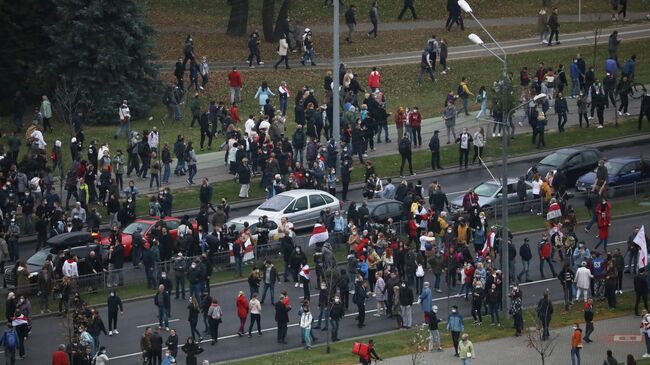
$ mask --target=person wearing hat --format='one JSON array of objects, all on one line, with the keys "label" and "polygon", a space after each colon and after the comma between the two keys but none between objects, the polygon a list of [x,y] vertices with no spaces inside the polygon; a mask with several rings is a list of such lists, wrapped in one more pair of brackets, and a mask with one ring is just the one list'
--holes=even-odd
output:
[{"label": "person wearing hat", "polygon": [[300,62],[304,67],[306,61],[309,60],[312,66],[316,66],[315,59],[315,54],[313,44],[313,36],[312,32],[309,28],[305,28],[304,35],[303,33],[302,40],[303,50],[304,52],[301,58]]},{"label": "person wearing hat", "polygon": [[[435,344],[437,352],[442,352],[443,350],[441,346],[439,329],[438,328],[438,324],[442,321],[437,316],[438,308],[435,304],[427,315],[427,320],[429,331],[429,335],[428,350],[429,352],[433,351],[434,345]],[[428,287],[427,283],[424,284]]]}]

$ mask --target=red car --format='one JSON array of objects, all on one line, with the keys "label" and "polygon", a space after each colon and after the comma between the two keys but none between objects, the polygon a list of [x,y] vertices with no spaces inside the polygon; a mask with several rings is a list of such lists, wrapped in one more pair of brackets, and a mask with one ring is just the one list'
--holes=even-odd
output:
[{"label": "red car", "polygon": [[[137,219],[122,230],[121,235],[122,243],[124,246],[124,253],[125,257],[130,257],[132,248],[132,234],[136,231],[139,226],[142,229],[141,234],[145,242],[147,242],[150,231],[155,224],[161,219],[157,217],[149,217],[145,218],[139,218]],[[169,232],[175,240],[178,233],[178,228],[181,223],[180,219],[173,217],[166,217],[162,219],[166,224]],[[101,242],[102,245],[108,245],[110,244],[108,235],[107,237],[102,237]],[[196,221],[192,222],[193,229],[196,229]]]}]

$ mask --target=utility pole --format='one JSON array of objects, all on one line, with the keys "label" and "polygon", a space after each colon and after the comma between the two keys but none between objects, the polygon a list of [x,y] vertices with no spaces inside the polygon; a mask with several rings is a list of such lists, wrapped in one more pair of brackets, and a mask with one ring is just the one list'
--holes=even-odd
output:
[{"label": "utility pole", "polygon": [[[340,96],[339,87],[340,83],[339,74],[340,64],[339,43],[340,39],[339,32],[339,25],[340,21],[339,16],[339,9],[340,3],[338,0],[333,2],[333,63],[332,68],[333,72],[332,95],[332,108],[333,112],[332,115],[333,119],[332,124],[332,137],[334,138],[336,147],[338,150],[340,141]],[[340,176],[340,158],[337,158],[335,162],[335,170],[338,176]]]}]

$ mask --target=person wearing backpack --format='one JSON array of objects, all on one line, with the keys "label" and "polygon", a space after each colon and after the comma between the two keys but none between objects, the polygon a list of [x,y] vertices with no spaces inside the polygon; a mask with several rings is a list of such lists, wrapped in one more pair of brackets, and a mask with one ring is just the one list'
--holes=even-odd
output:
[{"label": "person wearing backpack", "polygon": [[17,334],[12,325],[10,320],[7,324],[8,329],[4,333],[0,340],[0,345],[4,347],[5,360],[7,365],[15,365],[16,358],[15,353],[18,342],[18,338]]},{"label": "person wearing backpack", "polygon": [[210,329],[212,340],[211,345],[217,344],[218,340],[218,334],[219,326],[222,321],[222,316],[223,312],[216,298],[213,298],[210,306],[208,310],[207,314],[209,318],[210,325]]},{"label": "person wearing backpack", "polygon": [[460,84],[458,86],[457,92],[458,96],[462,101],[462,107],[458,110],[457,115],[464,111],[466,116],[469,116],[468,107],[468,103],[469,97],[474,95],[470,90],[468,85],[466,81],[466,77],[462,77]]}]

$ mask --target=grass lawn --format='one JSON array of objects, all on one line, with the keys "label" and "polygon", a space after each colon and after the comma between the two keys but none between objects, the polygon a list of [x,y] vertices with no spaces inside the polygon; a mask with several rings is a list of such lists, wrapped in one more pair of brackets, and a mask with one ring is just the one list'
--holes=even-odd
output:
[{"label": "grass lawn", "polygon": [[[327,354],[324,346],[320,345],[309,351],[307,360],[305,354],[305,350],[299,349],[255,358],[254,362],[261,365],[268,364],[293,364],[326,365],[334,363],[338,365],[358,364],[358,357],[351,354],[353,342],[367,342],[371,337],[380,356],[385,359],[413,353],[410,343],[417,330],[412,328],[411,330],[404,330],[352,340],[338,342],[331,345],[331,352]],[[512,320],[502,320],[502,327],[493,327],[488,325],[480,326],[473,326],[470,320],[465,320],[465,331],[474,343],[494,339],[513,336],[514,326]],[[633,312],[634,302],[634,296],[632,292],[627,292],[617,297],[617,308],[613,310],[608,310],[605,301],[598,301],[594,303],[594,312],[596,320],[603,320],[628,315]],[[584,323],[582,307],[576,304],[566,312],[561,304],[556,304],[551,326],[555,328],[568,326],[576,322]],[[524,328],[534,327],[537,316],[534,309],[524,310]],[[444,348],[453,350],[451,335],[441,326],[441,342]],[[235,362],[231,364],[249,364],[251,359]],[[416,317],[415,322],[420,323],[423,319]],[[467,316],[467,308],[460,313]]]},{"label": "grass lawn", "polygon": [[[201,2],[189,2],[182,0],[158,0],[144,2],[147,16],[154,26],[171,26],[190,31],[196,29],[226,29],[230,11],[226,0],[208,0]],[[525,16],[536,16],[542,1],[498,0],[474,0],[469,2],[474,12],[481,18],[501,18]],[[333,11],[331,7],[322,9],[323,0],[292,0],[289,15],[293,19],[301,19],[304,25],[331,23]],[[416,13],[421,20],[447,19],[446,3],[444,0],[416,1]],[[378,0],[380,30],[382,22],[396,22],[403,3],[401,0]],[[357,8],[357,22],[369,22],[368,13],[372,0],[343,1],[340,12],[342,25],[344,22],[343,14],[347,8],[347,4],[354,3]],[[261,14],[262,0],[249,1],[249,15],[248,24],[250,30],[257,26],[261,31]],[[582,1],[582,13],[610,13],[609,1]],[[556,0],[552,3],[558,5],[560,12],[560,23],[564,14],[578,14],[578,2]],[[633,12],[646,10],[642,1],[630,1],[627,10]],[[408,22],[411,18],[410,11],[405,14],[403,22]],[[275,12],[279,11],[281,1],[276,1]],[[469,15],[463,18],[470,19]]]},{"label": "grass lawn", "polygon": [[[401,105],[418,106],[424,118],[440,116],[447,93],[451,90],[455,91],[461,77],[466,76],[471,89],[476,92],[481,85],[491,85],[495,78],[500,74],[501,64],[491,58],[480,58],[456,61],[450,64],[452,70],[445,76],[440,75],[436,84],[424,83],[418,87],[414,87],[419,69],[417,64],[388,66],[380,68],[383,75],[382,88],[385,93],[389,110],[394,111]],[[297,68],[290,71],[248,71],[244,73],[244,87],[242,91],[243,104],[239,109],[239,116],[244,119],[250,114],[257,114],[259,110],[254,95],[258,85],[265,81],[273,88],[285,79],[292,90],[297,90],[303,85],[309,85],[315,90],[317,98],[322,96],[321,87],[324,74],[323,70],[311,70],[307,68]],[[155,105],[149,115],[138,118],[132,122],[132,129],[141,131],[155,126],[159,127],[161,147],[165,142],[172,146],[178,134],[183,134],[198,145],[200,132],[198,126],[189,128],[191,117],[189,108],[185,107],[181,123],[168,123],[163,126],[160,121],[166,113],[162,105]],[[593,60],[592,47],[580,47],[569,49],[552,49],[540,48],[540,52],[530,52],[511,55],[509,59],[511,70],[517,71],[523,64],[534,70],[540,58],[548,65],[554,66],[560,63],[568,64],[575,52],[582,52],[588,64]],[[113,152],[119,148],[126,151],[126,141],[122,138],[118,140],[112,139],[117,125],[90,125],[85,127],[86,139],[109,143]],[[210,100],[228,100],[225,73],[213,73],[209,87],[200,97],[204,110]],[[63,150],[64,166],[69,166],[68,146],[72,133],[71,127],[53,120],[54,132],[44,134],[49,147],[58,139],[63,142]],[[640,60],[650,59],[650,48],[645,47],[647,40],[623,42],[619,49],[619,57],[623,60],[634,52]],[[650,79],[650,68],[638,67],[636,79],[642,81]],[[288,113],[287,134],[291,135],[294,128],[294,113],[290,106]],[[601,44],[597,54],[598,64],[606,57],[607,49],[606,44]],[[357,69],[360,78],[364,81],[369,70]],[[218,146],[223,139],[219,136],[213,144]],[[168,80],[172,75],[164,73],[163,80]],[[570,118],[576,118],[577,114],[570,114]]]}]

